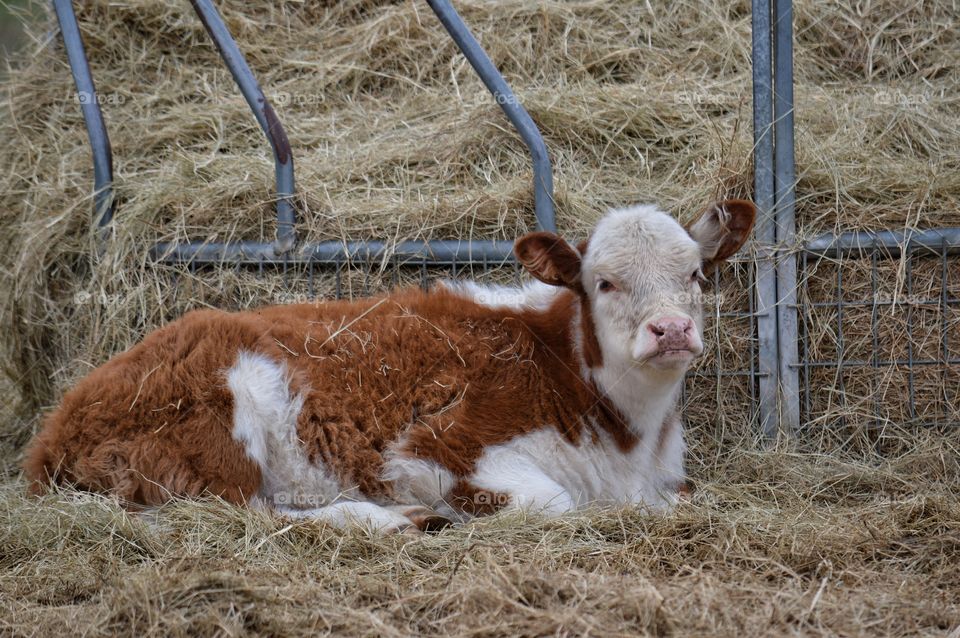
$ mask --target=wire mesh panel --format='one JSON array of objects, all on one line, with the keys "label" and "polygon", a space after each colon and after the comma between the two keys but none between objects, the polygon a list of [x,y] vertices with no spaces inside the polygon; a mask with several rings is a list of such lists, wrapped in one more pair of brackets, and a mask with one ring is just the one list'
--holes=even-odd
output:
[{"label": "wire mesh panel", "polygon": [[171,320],[189,308],[209,306],[225,310],[238,310],[278,304],[312,303],[337,299],[356,299],[411,286],[427,289],[436,281],[450,279],[468,279],[483,283],[513,285],[521,283],[521,270],[515,262],[452,261],[444,265],[431,264],[425,259],[392,258],[381,261],[353,260],[339,263],[263,261],[258,264],[238,262],[212,268],[207,264],[180,264],[158,263],[154,266],[164,274],[174,290],[177,307],[169,309]]},{"label": "wire mesh panel", "polygon": [[957,246],[944,241],[938,246],[918,246],[909,241],[897,251],[878,246],[834,256],[806,255],[801,261],[799,305],[800,319],[801,422],[804,429],[831,432],[846,436],[888,426],[960,425],[960,257],[955,254]]}]

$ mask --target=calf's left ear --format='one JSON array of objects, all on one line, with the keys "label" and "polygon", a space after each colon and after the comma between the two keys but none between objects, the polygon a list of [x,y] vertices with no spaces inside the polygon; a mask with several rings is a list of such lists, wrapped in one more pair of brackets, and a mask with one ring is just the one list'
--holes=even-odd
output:
[{"label": "calf's left ear", "polygon": [[694,221],[687,226],[688,233],[701,247],[704,265],[710,265],[724,260],[736,253],[748,238],[753,227],[756,211],[754,204],[746,200],[732,199],[713,204]]},{"label": "calf's left ear", "polygon": [[547,284],[566,287],[576,290],[583,289],[580,279],[581,255],[562,238],[554,233],[539,231],[524,235],[514,243],[514,252],[518,260],[531,275]]}]

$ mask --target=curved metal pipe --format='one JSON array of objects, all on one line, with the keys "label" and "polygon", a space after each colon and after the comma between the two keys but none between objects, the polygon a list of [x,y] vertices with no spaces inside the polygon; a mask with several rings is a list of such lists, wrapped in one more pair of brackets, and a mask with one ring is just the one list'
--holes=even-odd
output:
[{"label": "curved metal pipe", "polygon": [[448,0],[426,0],[461,51],[474,69],[522,138],[531,155],[533,163],[535,212],[539,230],[556,231],[553,194],[552,169],[546,145],[539,130],[527,112],[521,105],[509,86]]},{"label": "curved metal pipe", "polygon": [[73,77],[93,156],[94,172],[94,223],[102,235],[113,217],[114,207],[112,184],[113,179],[112,152],[110,143],[75,13],[70,0],[52,0]]},{"label": "curved metal pipe", "polygon": [[293,159],[288,138],[272,106],[266,98],[240,50],[213,4],[210,0],[191,0],[192,5],[219,52],[268,139],[273,151],[275,166],[277,197],[276,208],[278,221],[277,238],[274,246],[276,253],[283,253],[293,249],[296,239],[295,221],[296,216],[292,201],[295,192]]}]

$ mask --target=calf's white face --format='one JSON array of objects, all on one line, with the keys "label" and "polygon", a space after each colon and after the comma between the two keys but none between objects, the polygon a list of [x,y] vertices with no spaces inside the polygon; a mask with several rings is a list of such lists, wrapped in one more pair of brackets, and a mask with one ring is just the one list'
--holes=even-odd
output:
[{"label": "calf's white face", "polygon": [[583,258],[581,277],[592,308],[596,332],[606,361],[616,364],[650,365],[659,368],[681,368],[702,351],[702,315],[699,300],[702,260],[700,247],[674,219],[652,207],[638,207],[613,211],[601,220],[589,241]]},{"label": "calf's white face", "polygon": [[640,367],[672,376],[682,374],[693,359],[703,351],[703,319],[700,283],[705,269],[735,253],[748,237],[754,221],[755,209],[751,203],[740,200],[729,200],[711,206],[686,229],[672,217],[653,206],[637,206],[611,211],[599,223],[590,239],[577,250],[552,233],[531,233],[517,242],[516,251],[519,259],[534,276],[546,282],[571,288],[587,302],[604,365]]}]

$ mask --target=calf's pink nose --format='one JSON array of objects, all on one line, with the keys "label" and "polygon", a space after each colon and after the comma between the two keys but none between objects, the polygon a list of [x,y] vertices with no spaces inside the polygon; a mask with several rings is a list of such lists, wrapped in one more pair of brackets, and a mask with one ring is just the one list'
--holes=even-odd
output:
[{"label": "calf's pink nose", "polygon": [[690,317],[673,317],[667,316],[658,319],[648,324],[648,328],[654,335],[659,351],[693,349],[694,343],[695,325]]}]

